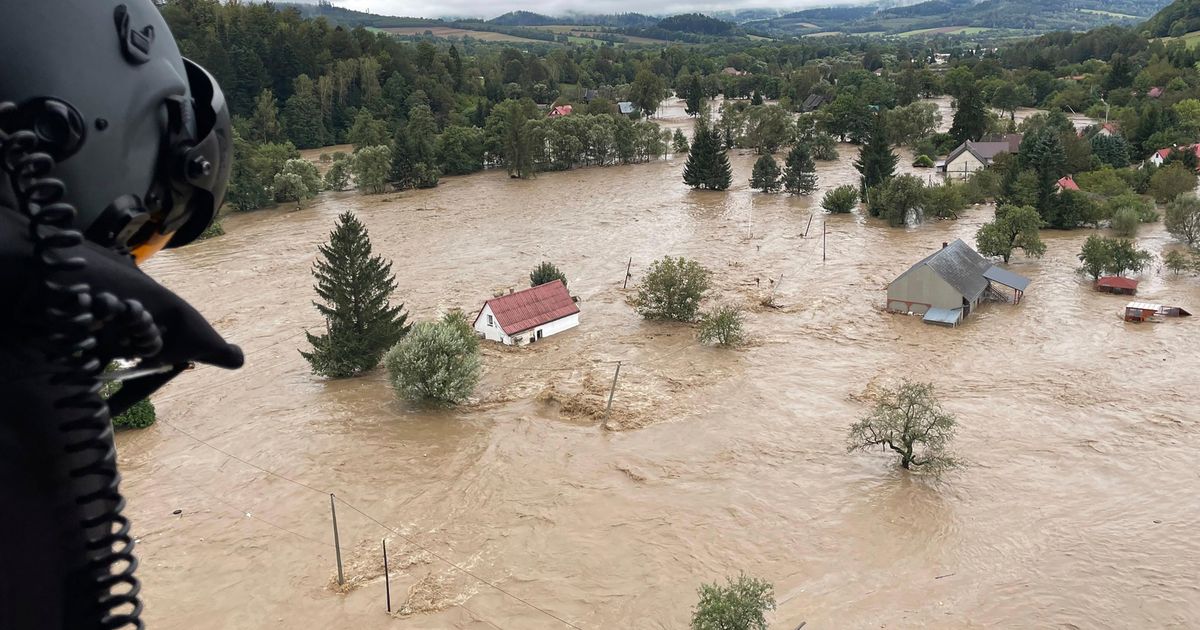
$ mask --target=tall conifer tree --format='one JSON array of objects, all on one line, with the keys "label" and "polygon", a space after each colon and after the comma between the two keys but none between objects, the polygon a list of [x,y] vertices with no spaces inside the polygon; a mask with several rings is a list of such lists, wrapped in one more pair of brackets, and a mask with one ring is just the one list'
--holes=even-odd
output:
[{"label": "tall conifer tree", "polygon": [[410,329],[402,304],[394,307],[389,305],[389,296],[396,288],[395,278],[391,271],[391,263],[373,255],[367,229],[350,211],[341,215],[328,243],[319,247],[322,258],[314,264],[315,290],[323,302],[313,302],[326,321],[327,333],[319,336],[307,332],[307,338],[312,347],[312,352],[301,352],[316,374],[329,377],[345,377],[357,375],[377,366],[385,352],[400,340]]},{"label": "tall conifer tree", "polygon": [[798,142],[790,151],[785,162],[783,178],[783,188],[792,195],[808,195],[817,189],[817,176],[815,170],[815,165],[807,146]]},{"label": "tall conifer tree", "polygon": [[882,116],[877,114],[874,119],[870,133],[866,141],[860,149],[859,157],[853,164],[861,176],[861,190],[865,200],[868,190],[892,178],[899,159],[890,146],[884,125]]},{"label": "tall conifer tree", "polygon": [[703,118],[703,113],[702,118],[696,128],[696,132],[684,171],[684,180],[690,187],[712,190],[725,190],[730,186],[732,179],[731,169],[728,157],[716,132]]}]

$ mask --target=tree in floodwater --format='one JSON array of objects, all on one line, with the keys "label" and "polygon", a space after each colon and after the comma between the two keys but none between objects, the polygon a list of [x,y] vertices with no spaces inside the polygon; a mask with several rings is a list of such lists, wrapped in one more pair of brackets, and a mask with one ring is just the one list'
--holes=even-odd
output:
[{"label": "tree in floodwater", "polygon": [[898,155],[891,149],[882,116],[876,114],[869,136],[861,147],[858,159],[853,164],[861,176],[860,190],[865,200],[869,190],[883,183],[894,176],[896,166],[899,160]]},{"label": "tree in floodwater", "polygon": [[496,156],[503,162],[510,177],[517,178],[528,178],[533,176],[535,168],[534,155],[539,146],[533,128],[530,122],[541,117],[536,105],[531,99],[513,100],[509,99],[497,104],[489,115],[485,125],[485,135],[489,153]]},{"label": "tree in floodwater", "polygon": [[564,273],[555,265],[547,261],[543,261],[530,272],[530,281],[531,287],[536,287],[555,280],[560,280],[565,286],[567,283],[567,279]]},{"label": "tree in floodwater", "polygon": [[672,137],[672,148],[675,153],[685,153],[689,152],[690,148],[689,142],[681,130],[676,128]]},{"label": "tree in floodwater", "polygon": [[698,589],[699,599],[693,612],[691,630],[767,630],[766,613],[775,609],[776,603],[772,584],[766,581],[741,574],[737,579],[726,578],[726,585],[715,584],[704,584]]},{"label": "tree in floodwater", "polygon": [[815,164],[806,145],[799,143],[792,147],[786,159],[782,182],[784,190],[793,195],[807,195],[816,190],[818,178],[815,169]]},{"label": "tree in floodwater", "polygon": [[325,319],[327,330],[322,336],[306,333],[312,352],[301,352],[316,374],[333,378],[353,376],[377,367],[384,353],[408,333],[407,315],[402,305],[391,307],[388,298],[396,289],[395,277],[391,272],[391,263],[373,254],[367,229],[350,211],[341,214],[327,244],[318,247],[322,257],[314,264],[312,272],[316,280],[314,288],[322,302],[313,303]]},{"label": "tree in floodwater", "polygon": [[983,98],[975,89],[969,89],[959,98],[952,125],[949,132],[958,142],[977,141],[986,133],[988,124],[988,116]]},{"label": "tree in floodwater", "polygon": [[481,369],[478,341],[470,325],[460,312],[449,312],[439,321],[420,323],[388,352],[384,359],[393,387],[400,397],[417,402],[429,402],[447,405],[458,403],[468,398],[478,382]]},{"label": "tree in floodwater", "polygon": [[932,383],[917,383],[905,380],[895,389],[885,388],[880,394],[872,411],[850,427],[848,438],[848,453],[878,447],[888,449],[898,454],[901,468],[910,469],[914,467],[936,471],[957,465],[957,461],[946,449],[955,431],[956,421],[953,415],[944,411],[934,394]]},{"label": "tree in floodwater", "polygon": [[773,155],[765,154],[758,158],[753,167],[752,174],[749,183],[751,188],[770,193],[777,191],[780,186],[780,169]]},{"label": "tree in floodwater", "polygon": [[1014,250],[1020,247],[1029,257],[1040,258],[1045,252],[1045,245],[1040,239],[1040,230],[1042,220],[1036,209],[1028,206],[1019,206],[1001,205],[996,209],[995,220],[980,227],[976,235],[976,242],[979,253],[985,256],[999,256],[1007,265]]},{"label": "tree in floodwater", "polygon": [[697,126],[683,176],[686,184],[693,188],[713,190],[726,190],[731,184],[732,173],[728,157],[715,129],[702,119]]}]

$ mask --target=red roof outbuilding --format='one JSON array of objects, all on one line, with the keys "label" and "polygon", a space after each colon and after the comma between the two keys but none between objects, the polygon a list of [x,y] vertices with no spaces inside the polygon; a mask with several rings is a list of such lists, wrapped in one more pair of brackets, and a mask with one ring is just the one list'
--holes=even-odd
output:
[{"label": "red roof outbuilding", "polygon": [[[485,303],[485,307],[490,306],[493,315],[505,334],[510,336],[557,320],[581,312],[572,299],[564,283],[559,279],[554,281],[489,300]],[[476,318],[476,323],[483,312],[482,307]]]},{"label": "red roof outbuilding", "polygon": [[1117,289],[1125,291],[1136,291],[1138,285],[1138,281],[1130,278],[1115,276],[1102,276],[1096,282],[1097,288],[1113,289]]},{"label": "red roof outbuilding", "polygon": [[1072,190],[1076,191],[1080,190],[1076,182],[1074,181],[1072,176],[1068,175],[1061,178],[1057,181],[1058,187],[1063,190]]}]

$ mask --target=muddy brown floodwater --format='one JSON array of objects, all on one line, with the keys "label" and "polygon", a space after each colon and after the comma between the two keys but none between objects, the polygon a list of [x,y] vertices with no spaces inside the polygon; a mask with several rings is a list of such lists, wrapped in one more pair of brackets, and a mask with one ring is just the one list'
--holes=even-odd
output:
[{"label": "muddy brown floodwater", "polygon": [[[1123,324],[1123,297],[1094,293],[1073,269],[1087,230],[1046,233],[1047,255],[1009,265],[1033,280],[1022,305],[987,304],[960,329],[944,329],[880,311],[887,282],[948,239],[972,237],[994,211],[986,205],[970,209],[961,219],[896,230],[857,215],[809,218],[819,199],[753,194],[746,185],[754,155],[734,154],[734,188],[727,193],[692,192],[681,183],[682,157],[633,166],[573,170],[515,182],[499,171],[445,179],[437,189],[383,195],[325,194],[302,210],[268,210],[228,217],[225,236],[156,257],[147,271],[199,307],[227,337],[247,349],[247,366],[236,374],[200,366],[154,397],[161,423],[117,438],[139,552],[148,623],[154,628],[566,628],[516,597],[585,629],[684,628],[699,584],[743,571],[773,581],[779,603],[771,628],[989,628],[1190,628],[1200,626],[1200,478],[1196,455],[1200,321]],[[394,261],[401,300],[417,319],[458,307],[472,313],[494,291],[521,286],[534,264],[549,259],[565,270],[583,313],[580,327],[521,350],[486,346],[485,375],[471,404],[455,410],[424,409],[396,401],[382,373],[338,382],[315,378],[300,355],[304,329],[318,327],[309,268],[339,213],[351,209],[367,224],[376,250]],[[845,429],[866,407],[863,391],[901,377],[932,381],[961,424],[953,448],[970,463],[937,481],[900,473],[883,454],[845,454]],[[620,287],[630,256],[636,283],[652,259],[668,254],[697,258],[714,272],[713,301],[745,305],[753,344],[736,352],[701,347],[690,327],[643,322]],[[1156,266],[1144,274],[1140,298],[1200,308],[1200,282],[1171,276]],[[338,515],[349,587],[336,592],[328,491],[397,532],[339,503]],[[819,164],[822,190],[857,180],[845,145],[840,162]],[[395,618],[385,614],[379,542],[388,536]],[[1157,224],[1143,226],[1138,244],[1157,253],[1174,243]],[[623,361],[612,417],[603,427],[603,401],[616,359]],[[777,311],[756,304],[778,278]],[[444,558],[516,596],[512,598],[450,567]],[[822,261],[822,223],[827,229],[827,260]]]}]

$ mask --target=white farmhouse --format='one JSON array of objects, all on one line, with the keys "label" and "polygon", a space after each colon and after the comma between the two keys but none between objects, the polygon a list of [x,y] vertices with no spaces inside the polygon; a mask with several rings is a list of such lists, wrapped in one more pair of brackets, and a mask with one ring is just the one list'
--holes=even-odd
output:
[{"label": "white farmhouse", "polygon": [[974,142],[969,140],[965,142],[949,154],[945,160],[937,164],[937,170],[952,178],[964,178],[980,169],[990,167],[996,155],[1003,153],[1014,153],[1018,150],[1022,137],[1018,134],[1010,134],[997,141]]},{"label": "white farmhouse", "polygon": [[488,300],[481,309],[473,325],[475,331],[486,339],[501,342],[506,345],[524,345],[578,326],[580,311],[560,279],[548,283]]}]

